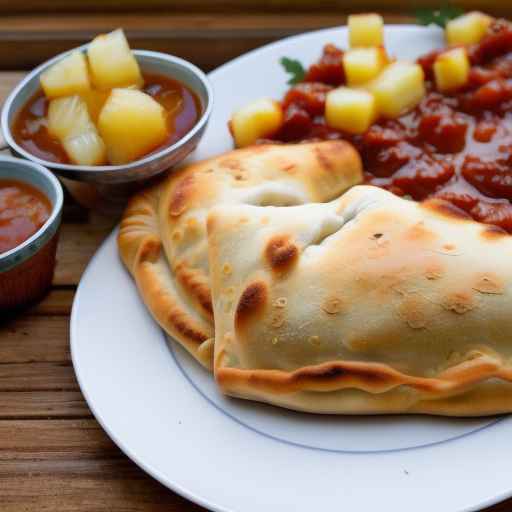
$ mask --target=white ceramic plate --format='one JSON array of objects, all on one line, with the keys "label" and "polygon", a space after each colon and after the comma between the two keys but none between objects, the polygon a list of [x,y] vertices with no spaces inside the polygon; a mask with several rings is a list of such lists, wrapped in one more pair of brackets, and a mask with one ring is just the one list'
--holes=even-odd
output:
[{"label": "white ceramic plate", "polygon": [[[512,456],[512,418],[454,419],[415,416],[361,417],[314,416],[222,397],[216,389],[211,377],[174,343],[168,341],[147,312],[117,254],[114,232],[100,248],[84,275],[75,298],[71,322],[71,343],[73,362],[80,386],[94,415],[117,445],[147,472],[178,493],[212,510],[235,512],[343,510],[446,511],[476,510],[512,495],[510,463]],[[250,100],[265,95],[279,98],[286,88],[286,78],[277,61],[283,56],[295,57],[308,64],[317,58],[324,43],[331,42],[347,47],[346,30],[336,28],[293,37],[252,52],[221,67],[210,75],[215,91],[215,107],[206,135],[194,158],[203,158],[229,149],[233,146],[225,124],[232,110]],[[440,29],[390,26],[386,28],[386,46],[397,56],[411,58],[443,44]]]}]

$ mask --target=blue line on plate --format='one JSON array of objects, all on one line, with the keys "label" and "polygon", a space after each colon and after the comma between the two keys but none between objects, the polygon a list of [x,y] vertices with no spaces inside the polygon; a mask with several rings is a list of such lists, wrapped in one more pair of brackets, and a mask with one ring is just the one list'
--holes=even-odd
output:
[{"label": "blue line on plate", "polygon": [[505,415],[485,425],[465,433],[439,441],[413,446],[400,448],[376,450],[344,450],[325,448],[299,443],[285,439],[269,434],[249,425],[221,407],[206,395],[193,380],[183,367],[176,356],[172,340],[168,340],[163,332],[162,333],[165,342],[169,348],[173,359],[176,365],[184,377],[191,385],[207,402],[224,415],[236,423],[255,433],[264,437],[283,444],[299,448],[323,452],[350,455],[365,455],[386,454],[402,452],[442,445],[462,439],[488,429],[505,420],[509,416]]}]

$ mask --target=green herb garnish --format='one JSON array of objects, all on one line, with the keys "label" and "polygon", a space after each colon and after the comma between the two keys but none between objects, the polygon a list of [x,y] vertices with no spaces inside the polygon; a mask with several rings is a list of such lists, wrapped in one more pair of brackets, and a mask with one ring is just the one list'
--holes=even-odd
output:
[{"label": "green herb garnish", "polygon": [[446,26],[447,22],[463,14],[464,10],[458,7],[449,5],[445,5],[438,9],[419,9],[415,11],[415,15],[419,23],[419,24],[426,25],[435,24],[443,28]]},{"label": "green herb garnish", "polygon": [[300,82],[304,79],[305,74],[305,70],[303,66],[300,61],[286,57],[282,57],[280,60],[280,63],[288,74],[291,75],[287,83],[291,85],[296,84]]}]

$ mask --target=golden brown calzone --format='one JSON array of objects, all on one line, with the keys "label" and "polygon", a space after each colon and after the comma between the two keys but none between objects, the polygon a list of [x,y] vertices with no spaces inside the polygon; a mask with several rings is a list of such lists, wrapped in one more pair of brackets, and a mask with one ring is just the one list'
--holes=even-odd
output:
[{"label": "golden brown calzone", "polygon": [[[191,165],[171,174],[160,183],[136,195],[129,204],[122,219],[118,239],[119,251],[123,261],[135,280],[140,293],[149,310],[160,325],[206,367],[211,367],[213,351],[213,311],[210,290],[206,226],[206,218],[211,207],[220,204],[293,205],[331,200],[362,179],[362,170],[359,155],[350,144],[338,140],[300,145],[262,145],[235,151]],[[219,270],[226,275],[232,271],[227,265]]]},{"label": "golden brown calzone", "polygon": [[261,207],[238,204],[217,206],[208,216],[209,257],[215,319],[215,377],[222,390],[229,395],[267,402],[299,410],[323,413],[426,413],[467,416],[512,412],[512,237],[496,228],[467,220],[445,202],[414,203],[375,187],[357,186],[330,203],[287,207]]}]

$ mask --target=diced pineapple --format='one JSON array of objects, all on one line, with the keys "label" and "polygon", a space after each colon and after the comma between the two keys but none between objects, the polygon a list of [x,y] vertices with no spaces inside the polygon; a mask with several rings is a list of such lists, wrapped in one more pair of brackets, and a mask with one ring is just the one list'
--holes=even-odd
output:
[{"label": "diced pineapple", "polygon": [[110,33],[97,36],[90,44],[87,51],[88,55],[92,81],[95,87],[103,90],[134,85],[140,86],[143,82],[142,76],[137,62],[130,49],[123,30],[118,29]]},{"label": "diced pineapple", "polygon": [[90,90],[80,94],[80,95],[85,102],[90,116],[93,122],[97,123],[98,118],[102,108],[108,97],[111,91],[105,91],[90,89]]},{"label": "diced pineapple", "polygon": [[347,82],[349,86],[355,86],[363,84],[371,80],[377,76],[387,64],[387,56],[383,47],[373,47],[371,48],[358,48],[350,50],[344,53],[343,58],[343,65]]},{"label": "diced pineapple", "polygon": [[373,94],[364,90],[353,89],[346,87],[340,87],[329,92],[326,97],[325,114],[326,121],[328,125],[336,129],[355,134],[364,133],[376,119],[377,115],[376,104]]},{"label": "diced pineapple", "polygon": [[106,162],[106,153],[105,146],[89,116],[86,103],[79,95],[51,100],[48,110],[48,132],[59,139],[72,163],[82,165],[100,165]]},{"label": "diced pineapple", "polygon": [[374,94],[376,99],[378,112],[386,117],[394,118],[415,107],[425,95],[424,73],[420,65],[405,61],[398,61],[389,65],[369,86],[369,90]]},{"label": "diced pineapple", "polygon": [[81,93],[90,89],[90,83],[86,59],[84,55],[78,51],[74,51],[42,73],[40,77],[40,82],[45,94],[49,99]]},{"label": "diced pineapple", "polygon": [[69,157],[72,162],[81,165],[86,165],[91,166],[104,164],[106,161],[106,150],[105,145],[94,126],[95,125],[90,125],[90,131],[85,132],[76,136],[67,139],[62,142],[64,148]]},{"label": "diced pineapple", "polygon": [[491,17],[477,11],[474,11],[458,17],[448,22],[446,26],[445,32],[447,43],[450,45],[457,45],[461,44],[466,45],[477,43],[483,38],[488,28],[492,21]]},{"label": "diced pineapple", "polygon": [[445,52],[439,55],[436,59],[433,66],[436,85],[441,92],[457,89],[466,84],[469,78],[470,64],[466,49],[461,46]]},{"label": "diced pineapple", "polygon": [[282,126],[283,120],[283,115],[281,107],[277,102],[267,98],[263,98],[252,102],[233,113],[230,123],[231,130],[237,147],[244,147],[255,143],[258,139],[268,137],[272,135]]},{"label": "diced pineapple", "polygon": [[50,134],[62,141],[63,140],[88,131],[91,120],[85,103],[79,95],[55,99],[50,102],[48,109],[48,130]]},{"label": "diced pineapple", "polygon": [[383,45],[383,27],[384,25],[382,16],[375,14],[358,14],[356,15],[349,15],[348,20],[349,40],[351,48],[360,47],[366,47],[379,46]]},{"label": "diced pineapple", "polygon": [[164,142],[167,136],[167,125],[165,111],[163,107],[149,95],[135,89],[113,89],[102,109],[98,121],[98,129],[106,145],[108,157],[112,164],[122,164],[134,161],[157,147]]}]

